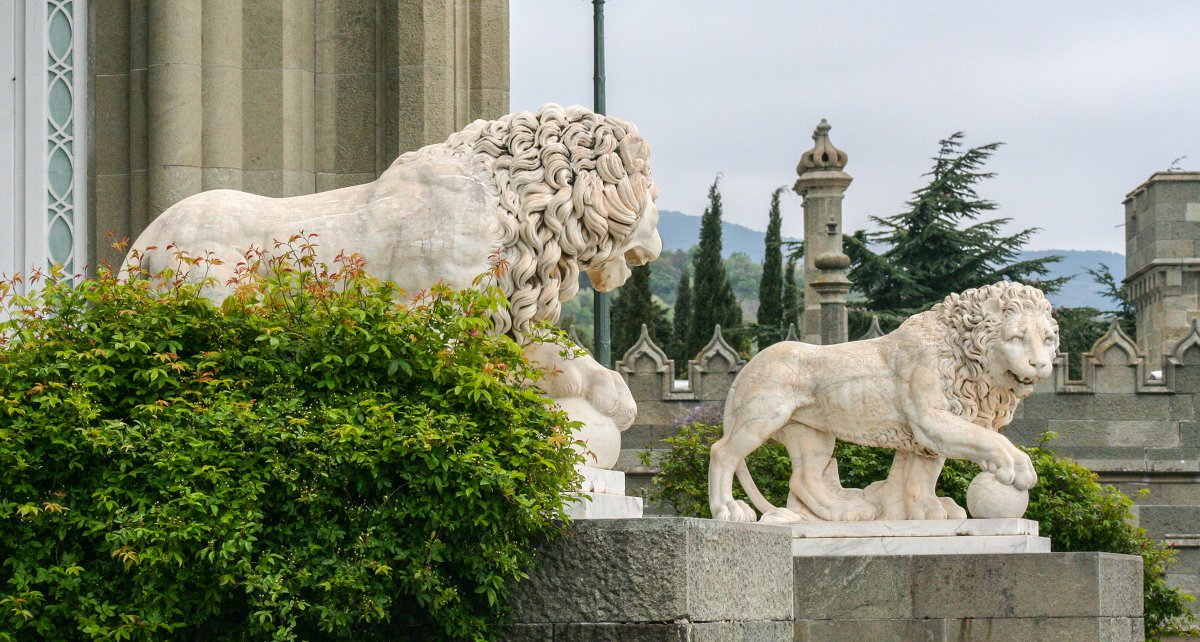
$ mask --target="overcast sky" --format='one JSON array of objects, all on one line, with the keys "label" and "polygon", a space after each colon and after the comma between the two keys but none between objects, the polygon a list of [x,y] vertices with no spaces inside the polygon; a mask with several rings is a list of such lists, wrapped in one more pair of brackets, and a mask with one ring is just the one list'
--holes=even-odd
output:
[{"label": "overcast sky", "polygon": [[[606,2],[607,112],[635,123],[651,145],[654,174],[661,191],[658,207],[701,215],[711,180],[720,171],[726,220],[765,230],[771,189],[793,183],[799,156],[812,146],[811,132],[822,117],[832,124],[831,141],[850,156],[846,171],[854,177],[842,207],[847,231],[867,227],[869,215],[885,216],[902,211],[912,191],[922,185],[939,139],[964,130],[968,146],[1004,141],[989,166],[998,176],[980,186],[980,195],[999,202],[998,215],[1013,218],[1013,228],[1041,227],[1029,249],[1100,249],[1124,252],[1123,196],[1180,156],[1183,170],[1200,169],[1200,1],[1051,1],[966,2],[623,0]],[[592,3],[587,0],[511,0],[511,107],[533,111],[546,102],[592,106]],[[801,198],[790,192],[784,202],[784,235],[802,236]]]}]

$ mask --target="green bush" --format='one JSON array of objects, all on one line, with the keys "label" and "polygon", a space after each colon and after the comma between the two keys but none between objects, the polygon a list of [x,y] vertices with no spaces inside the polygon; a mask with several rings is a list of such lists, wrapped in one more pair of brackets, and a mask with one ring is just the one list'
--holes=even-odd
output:
[{"label": "green bush", "polygon": [[9,319],[0,331],[0,639],[395,639],[410,625],[450,638],[487,638],[503,616],[503,605],[531,558],[531,543],[562,531],[564,493],[577,484],[567,422],[528,381],[544,374],[528,365],[514,341],[490,333],[489,311],[506,303],[501,292],[433,290],[400,305],[394,288],[365,276],[360,260],[343,257],[332,268],[314,264],[312,240],[294,237],[275,259],[258,252],[239,271],[239,291],[218,309],[181,277],[183,270],[205,270],[205,259],[179,255],[180,269],[124,285],[107,272],[71,287],[54,273],[35,298],[16,297],[6,283]]},{"label": "green bush", "polygon": [[[1026,518],[1038,521],[1041,534],[1051,539],[1053,550],[1064,552],[1097,551],[1138,555],[1144,559],[1144,598],[1146,635],[1152,639],[1189,630],[1195,620],[1185,605],[1194,598],[1166,584],[1163,577],[1175,551],[1154,542],[1143,529],[1132,524],[1132,500],[1108,484],[1101,486],[1092,472],[1042,447],[1022,449],[1030,455],[1040,478],[1031,492]],[[711,517],[707,497],[708,452],[711,444],[721,437],[719,410],[701,407],[679,423],[679,435],[665,439],[672,449],[657,462],[660,471],[655,477],[649,499],[672,506],[681,515]],[[747,465],[762,494],[774,505],[785,506],[792,466],[784,447],[771,441],[747,457]],[[859,488],[886,477],[892,462],[893,451],[838,442],[835,453],[843,486]],[[948,460],[937,491],[965,507],[966,487],[981,470],[974,463],[962,460]],[[735,498],[748,499],[735,483]],[[649,451],[641,456],[648,465],[652,460]]]}]

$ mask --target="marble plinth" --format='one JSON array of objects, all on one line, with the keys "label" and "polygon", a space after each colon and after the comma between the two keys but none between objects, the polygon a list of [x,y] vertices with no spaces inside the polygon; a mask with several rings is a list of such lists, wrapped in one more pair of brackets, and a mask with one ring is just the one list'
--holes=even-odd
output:
[{"label": "marble plinth", "polygon": [[820,522],[793,524],[793,555],[797,557],[973,554],[1012,553],[1050,553],[1050,539],[1038,536],[1038,522],[1016,518],[991,519],[866,521],[862,522]]},{"label": "marble plinth", "polygon": [[589,519],[624,519],[641,518],[643,514],[643,498],[599,493],[579,493],[576,498],[566,509],[567,514],[572,520]]},{"label": "marble plinth", "polygon": [[617,470],[609,470],[583,465],[577,465],[575,470],[583,476],[581,491],[587,493],[599,493],[615,495],[625,495],[625,473]]},{"label": "marble plinth", "polygon": [[576,469],[582,477],[580,492],[576,494],[576,498],[567,508],[566,512],[571,519],[618,519],[639,518],[643,516],[643,498],[625,495],[625,485],[624,472],[615,470],[607,470],[579,464]]}]

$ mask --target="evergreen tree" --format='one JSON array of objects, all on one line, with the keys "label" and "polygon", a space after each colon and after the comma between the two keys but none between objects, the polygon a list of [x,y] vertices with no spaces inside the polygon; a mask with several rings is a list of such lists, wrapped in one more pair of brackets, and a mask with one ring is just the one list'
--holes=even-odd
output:
[{"label": "evergreen tree", "polygon": [[780,197],[785,188],[781,187],[772,193],[768,227],[766,231],[764,260],[759,288],[759,306],[757,320],[759,331],[759,347],[764,348],[777,342],[782,338],[784,330],[783,323],[784,310],[781,232]]},{"label": "evergreen tree", "polygon": [[786,336],[788,326],[795,326],[797,334],[801,332],[799,317],[801,301],[795,274],[796,262],[796,256],[789,256],[784,272],[784,285],[782,295],[782,328]]},{"label": "evergreen tree", "polygon": [[739,350],[745,349],[741,334],[741,310],[728,280],[721,254],[722,247],[721,228],[722,205],[717,179],[709,189],[709,204],[702,217],[699,243],[693,258],[694,274],[692,316],[689,326],[686,344],[686,354],[695,355],[711,340],[715,325],[720,325],[726,338]]},{"label": "evergreen tree", "polygon": [[1106,264],[1100,263],[1096,269],[1085,268],[1086,271],[1100,287],[1100,294],[1110,300],[1116,307],[1110,312],[1118,321],[1122,330],[1131,338],[1136,338],[1136,312],[1134,306],[1129,302],[1125,287],[1117,281]]},{"label": "evergreen tree", "polygon": [[651,276],[650,265],[631,267],[631,275],[625,284],[618,289],[611,308],[611,332],[614,361],[620,359],[637,340],[640,335],[642,324],[646,324],[652,339],[660,346],[668,345],[671,338],[671,328],[667,318],[667,308],[653,300],[650,286]]},{"label": "evergreen tree", "polygon": [[[1020,281],[1036,285],[1047,292],[1056,291],[1066,279],[1038,280],[1049,272],[1047,265],[1062,260],[1058,255],[1017,262],[1019,251],[1038,228],[1031,228],[1006,236],[1001,230],[1011,219],[1005,218],[977,221],[980,216],[997,208],[995,203],[978,197],[975,188],[978,183],[995,175],[980,170],[1001,143],[994,143],[961,150],[963,133],[959,132],[941,141],[928,184],[915,192],[908,211],[885,218],[871,217],[883,230],[873,233],[858,232],[845,238],[845,248],[852,261],[850,279],[865,297],[869,310],[905,316],[924,310],[951,293],[1003,280]],[[877,255],[868,245],[885,245],[886,251]]]},{"label": "evergreen tree", "polygon": [[673,333],[669,356],[675,363],[677,376],[686,370],[687,361],[695,355],[687,355],[687,345],[688,331],[692,313],[691,278],[689,269],[684,266],[678,286],[674,310],[674,322]]}]

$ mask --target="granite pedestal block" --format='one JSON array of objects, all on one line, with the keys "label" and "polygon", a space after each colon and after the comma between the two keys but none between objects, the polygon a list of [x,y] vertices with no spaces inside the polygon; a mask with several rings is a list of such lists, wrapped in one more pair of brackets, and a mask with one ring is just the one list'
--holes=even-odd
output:
[{"label": "granite pedestal block", "polygon": [[786,527],[685,518],[646,518],[635,520],[581,520],[568,525],[569,534],[539,550],[529,578],[518,585],[513,614],[516,624],[507,638],[517,640],[726,640],[783,641],[792,639],[793,577],[790,530]]},{"label": "granite pedestal block", "polygon": [[795,557],[795,640],[800,641],[870,640],[874,642],[920,640],[944,642],[993,640],[1104,641],[1121,642],[1143,639],[1141,557],[1103,553],[1012,553],[987,555]]}]

